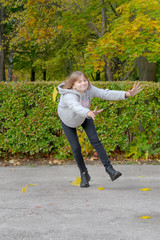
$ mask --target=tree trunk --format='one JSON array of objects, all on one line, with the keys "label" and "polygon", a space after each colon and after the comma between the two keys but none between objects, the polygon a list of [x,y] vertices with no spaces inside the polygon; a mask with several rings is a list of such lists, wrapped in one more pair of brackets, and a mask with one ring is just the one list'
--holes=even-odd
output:
[{"label": "tree trunk", "polygon": [[107,75],[108,81],[114,81],[113,75],[111,70],[110,66],[107,65],[107,73],[106,71]]},{"label": "tree trunk", "polygon": [[128,80],[129,76],[131,75],[134,70],[136,66],[136,63],[134,63],[134,65],[132,69],[124,75],[122,79],[120,79],[120,81],[124,81]]},{"label": "tree trunk", "polygon": [[[101,10],[102,14],[102,31],[101,35],[103,36],[107,31],[107,21],[106,8],[104,7],[105,3],[105,1],[104,0],[100,0],[101,6],[102,6]],[[104,67],[105,71],[105,81],[114,81],[112,69],[111,65],[108,60],[107,62],[106,60],[106,63]]]},{"label": "tree trunk", "polygon": [[98,69],[96,72],[96,81],[100,81],[101,77],[100,79],[100,71]]},{"label": "tree trunk", "polygon": [[137,58],[136,61],[136,65],[139,71],[139,80],[142,81],[151,81],[155,82],[156,80],[156,63],[149,63],[146,58],[141,56],[142,57]]},{"label": "tree trunk", "polygon": [[105,75],[105,81],[108,81],[107,72],[107,64],[106,62],[104,67]]},{"label": "tree trunk", "polygon": [[46,80],[46,69],[44,69],[43,72],[43,80],[47,81]]},{"label": "tree trunk", "polygon": [[4,42],[4,24],[2,23],[4,19],[4,8],[1,2],[0,4],[0,81],[6,81],[5,74],[5,57]]},{"label": "tree trunk", "polygon": [[111,65],[108,60],[107,62],[106,60],[105,69],[105,81],[114,81],[114,79],[112,71]]},{"label": "tree trunk", "polygon": [[35,73],[34,69],[31,69],[31,81],[35,81]]},{"label": "tree trunk", "polygon": [[92,73],[91,74],[92,80],[95,81],[95,79]]},{"label": "tree trunk", "polygon": [[106,32],[106,23],[107,19],[106,12],[106,8],[104,6],[105,2],[104,4],[104,0],[100,0],[102,6],[101,10],[102,14],[102,35],[101,33],[102,37]]},{"label": "tree trunk", "polygon": [[9,60],[8,73],[8,81],[12,81],[12,77],[13,67],[13,57],[14,53],[12,49],[9,56]]}]

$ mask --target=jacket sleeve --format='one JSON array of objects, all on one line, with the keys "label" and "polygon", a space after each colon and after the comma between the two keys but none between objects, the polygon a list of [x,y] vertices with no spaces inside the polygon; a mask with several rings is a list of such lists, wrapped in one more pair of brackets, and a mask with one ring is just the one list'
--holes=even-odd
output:
[{"label": "jacket sleeve", "polygon": [[124,100],[126,99],[125,96],[126,91],[120,91],[105,89],[106,90],[98,88],[92,85],[91,86],[91,93],[92,97],[96,97],[106,100]]},{"label": "jacket sleeve", "polygon": [[77,114],[83,117],[87,117],[87,114],[90,110],[87,108],[83,107],[79,101],[79,97],[77,95],[69,93],[65,94],[63,96],[63,101],[69,109],[70,109]]}]

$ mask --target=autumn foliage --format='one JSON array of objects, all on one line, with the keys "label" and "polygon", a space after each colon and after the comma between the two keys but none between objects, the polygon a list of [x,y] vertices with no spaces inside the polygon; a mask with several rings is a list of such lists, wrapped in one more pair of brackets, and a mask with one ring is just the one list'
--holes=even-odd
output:
[{"label": "autumn foliage", "polygon": [[[24,0],[18,1],[12,0],[1,0],[5,8],[6,16],[4,20],[6,30],[5,31],[6,50],[13,49],[14,53],[14,69],[19,71],[22,70],[27,72],[33,69],[38,72],[42,71],[46,69],[48,73],[47,80],[63,79],[70,71],[77,69],[83,69],[87,73],[94,73],[97,69],[104,73],[106,71],[109,80],[121,80],[126,73],[131,71],[134,67],[135,60],[141,56],[145,57],[149,62],[153,62],[159,64],[160,46],[160,14],[159,16],[160,2],[157,0],[150,1],[142,0],[121,0],[117,1],[101,0],[81,0]],[[112,76],[109,75],[108,70]]]}]

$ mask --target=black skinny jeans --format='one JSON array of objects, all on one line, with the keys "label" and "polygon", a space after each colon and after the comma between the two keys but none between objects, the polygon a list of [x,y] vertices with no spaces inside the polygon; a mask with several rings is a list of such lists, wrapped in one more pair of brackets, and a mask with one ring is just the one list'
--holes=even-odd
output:
[{"label": "black skinny jeans", "polygon": [[[94,124],[93,119],[89,119],[87,117],[82,125],[81,125],[85,131],[87,135],[90,142],[95,149],[101,161],[105,168],[105,169],[110,165],[110,161],[106,152],[102,144],[97,135],[96,129]],[[72,128],[67,126],[62,122],[62,126],[65,134],[69,142],[75,159],[79,168],[80,172],[81,173],[87,170],[81,151],[81,147],[78,138],[76,128]]]}]

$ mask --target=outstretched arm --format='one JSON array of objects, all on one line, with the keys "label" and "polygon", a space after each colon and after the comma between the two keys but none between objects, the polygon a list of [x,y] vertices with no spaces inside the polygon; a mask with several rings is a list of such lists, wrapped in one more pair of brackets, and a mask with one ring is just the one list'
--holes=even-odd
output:
[{"label": "outstretched arm", "polygon": [[[128,90],[125,94],[126,99],[127,98],[133,96],[134,96],[138,93],[143,90],[142,85],[140,85],[140,83],[135,82],[133,87],[132,90]],[[95,111],[90,111],[87,113],[87,117],[92,118],[94,120],[97,114],[98,114],[103,111],[105,110],[103,109],[97,110],[97,106],[94,110]]]},{"label": "outstretched arm", "polygon": [[97,110],[97,105],[95,109],[93,110],[95,111],[89,111],[87,115],[89,117],[93,119],[94,120],[97,114],[98,114],[104,110],[104,109]]},{"label": "outstretched arm", "polygon": [[125,94],[126,99],[128,97],[134,96],[138,93],[143,90],[142,85],[140,85],[140,83],[135,82],[133,87],[132,90],[128,90]]}]

